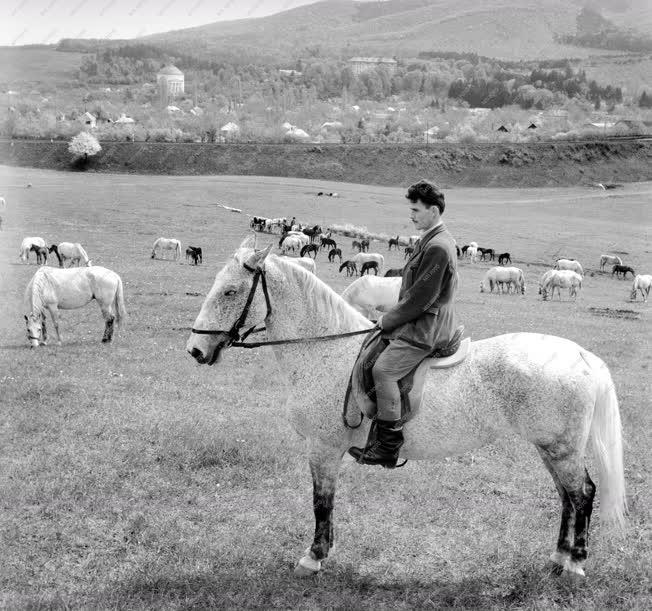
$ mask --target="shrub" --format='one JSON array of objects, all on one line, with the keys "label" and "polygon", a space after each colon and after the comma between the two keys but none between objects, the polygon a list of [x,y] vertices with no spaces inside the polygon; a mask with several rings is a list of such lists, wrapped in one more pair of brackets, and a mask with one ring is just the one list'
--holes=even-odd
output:
[{"label": "shrub", "polygon": [[73,154],[75,161],[81,161],[86,162],[90,156],[94,156],[101,151],[101,146],[95,137],[91,134],[85,131],[83,131],[73,137],[69,144],[68,151]]}]

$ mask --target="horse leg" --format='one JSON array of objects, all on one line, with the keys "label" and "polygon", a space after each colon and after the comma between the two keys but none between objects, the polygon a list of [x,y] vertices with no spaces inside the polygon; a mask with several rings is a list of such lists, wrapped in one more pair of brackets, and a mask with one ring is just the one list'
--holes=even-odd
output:
[{"label": "horse leg", "polygon": [[332,516],[335,491],[342,454],[339,450],[330,448],[320,448],[316,447],[311,450],[309,457],[309,462],[313,480],[313,504],[315,519],[315,531],[313,543],[300,560],[295,568],[295,576],[310,576],[316,574],[321,568],[321,564],[326,558],[334,543]]},{"label": "horse leg", "polygon": [[[587,550],[589,533],[589,527],[596,487],[583,464],[582,452],[569,451],[548,446],[542,449],[545,463],[549,462],[549,471],[554,472],[553,479],[558,480],[569,500],[574,514],[573,521],[568,520],[566,527],[568,531],[564,540],[565,544],[572,540],[569,557],[564,554],[564,571],[579,576],[584,576],[584,564],[588,554]],[[565,552],[567,545],[561,548]],[[572,539],[570,529],[573,528]],[[562,534],[560,530],[560,540]]]},{"label": "horse leg", "polygon": [[39,343],[42,345],[47,345],[47,334],[46,317],[44,313],[42,315],[41,327],[42,325],[42,332],[41,339]]},{"label": "horse leg", "polygon": [[57,337],[57,345],[61,345],[62,340],[59,329],[58,318],[58,309],[56,305],[48,307],[51,316],[56,333]]},{"label": "horse leg", "polygon": [[105,321],[105,327],[104,334],[102,339],[102,343],[107,343],[111,342],[113,337],[115,316],[111,310],[111,306],[106,307],[100,307]]}]

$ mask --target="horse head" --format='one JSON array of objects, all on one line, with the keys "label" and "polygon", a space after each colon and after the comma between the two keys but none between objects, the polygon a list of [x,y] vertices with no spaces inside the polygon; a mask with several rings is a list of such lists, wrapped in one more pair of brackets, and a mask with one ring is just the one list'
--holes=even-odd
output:
[{"label": "horse head", "polygon": [[[222,350],[238,339],[241,327],[261,324],[269,313],[263,267],[265,260],[271,251],[272,245],[257,251],[251,248],[247,238],[221,271],[217,274],[214,283],[203,304],[199,314],[193,326],[193,332],[187,342],[187,351],[201,364],[213,365],[220,359]],[[256,290],[260,278],[263,285],[263,290]]]}]

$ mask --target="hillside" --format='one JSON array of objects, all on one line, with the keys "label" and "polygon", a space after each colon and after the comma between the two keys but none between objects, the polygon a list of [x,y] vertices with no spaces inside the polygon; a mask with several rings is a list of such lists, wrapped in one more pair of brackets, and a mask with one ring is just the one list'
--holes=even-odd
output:
[{"label": "hillside", "polygon": [[181,52],[211,56],[219,52],[233,57],[238,54],[266,56],[289,60],[309,53],[311,49],[346,55],[371,54],[410,56],[426,50],[442,50],[469,52],[506,59],[530,59],[587,56],[589,51],[555,44],[554,35],[573,33],[578,6],[560,0],[494,0],[480,4],[475,0],[392,0],[382,3],[361,3],[348,0],[338,0],[333,2],[319,2],[262,18],[224,22],[148,36],[140,40],[170,47]]},{"label": "hillside", "polygon": [[83,54],[74,52],[66,53],[55,52],[55,45],[40,47],[30,46],[0,47],[0,85],[39,84],[55,87],[60,87],[73,80],[79,69]]}]

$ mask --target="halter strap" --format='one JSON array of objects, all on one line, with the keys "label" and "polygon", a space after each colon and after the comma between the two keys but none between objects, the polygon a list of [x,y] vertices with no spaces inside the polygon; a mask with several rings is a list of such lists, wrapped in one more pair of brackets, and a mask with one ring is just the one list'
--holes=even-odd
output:
[{"label": "halter strap", "polygon": [[244,333],[240,335],[240,330],[244,325],[252,303],[259,280],[261,281],[267,309],[266,319],[272,314],[272,308],[264,270],[260,267],[254,268],[245,263],[244,268],[254,274],[253,282],[242,313],[228,332],[222,330],[200,329],[191,328],[191,333],[202,335],[216,335],[225,334],[230,338],[226,345],[230,346],[250,349],[263,346],[278,345],[330,340],[364,334],[372,332],[376,327],[369,329],[322,336],[244,343],[245,339],[251,334],[265,331],[265,327],[252,326]]}]

